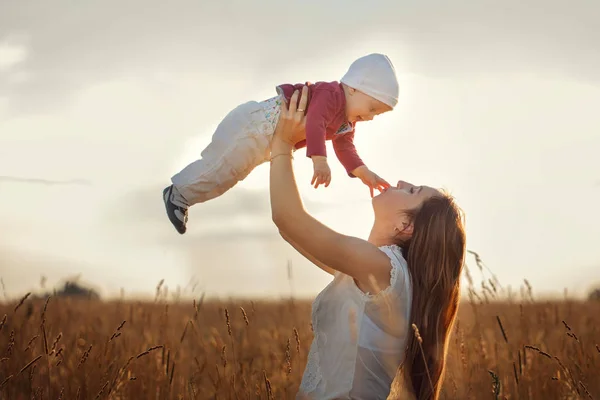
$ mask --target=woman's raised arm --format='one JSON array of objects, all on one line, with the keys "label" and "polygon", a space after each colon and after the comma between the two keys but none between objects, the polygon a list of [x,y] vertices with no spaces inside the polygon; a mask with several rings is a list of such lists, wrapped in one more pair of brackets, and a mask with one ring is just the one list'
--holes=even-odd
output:
[{"label": "woman's raised arm", "polygon": [[[296,107],[298,92],[295,92],[289,104],[289,108],[283,105],[272,143],[270,177],[270,191],[272,218],[284,238],[301,249],[323,265],[353,277],[371,292],[376,292],[388,286],[391,267],[389,258],[374,245],[362,239],[341,234],[331,229],[308,214],[303,205],[297,187],[292,166],[292,158],[293,144],[301,138],[305,119],[304,112],[298,111]],[[302,110],[306,107],[306,89],[303,90],[298,108]]]}]

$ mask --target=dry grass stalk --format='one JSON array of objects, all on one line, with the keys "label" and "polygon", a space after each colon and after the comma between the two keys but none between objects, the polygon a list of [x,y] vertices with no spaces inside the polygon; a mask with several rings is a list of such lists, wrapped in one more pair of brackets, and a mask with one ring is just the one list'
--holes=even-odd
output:
[{"label": "dry grass stalk", "polygon": [[0,383],[0,388],[4,387],[8,382],[10,380],[13,378],[13,375],[10,375]]},{"label": "dry grass stalk", "polygon": [[592,400],[593,400],[593,398],[591,394],[589,392],[585,385],[580,381],[579,380],[579,385],[583,388],[588,397]]},{"label": "dry grass stalk", "polygon": [[232,331],[230,322],[229,313],[227,308],[225,308],[225,310],[226,324],[228,332],[228,334],[231,338],[232,334]]},{"label": "dry grass stalk", "polygon": [[23,373],[25,371],[37,361],[43,356],[41,354],[34,359],[32,360],[23,367],[19,372],[19,374]]},{"label": "dry grass stalk", "polygon": [[192,322],[190,319],[186,324],[185,326],[179,342],[182,343],[185,337],[187,331],[188,325],[192,324]]},{"label": "dry grass stalk", "polygon": [[296,350],[299,355],[300,351],[300,340],[298,330],[294,327],[293,329],[294,335],[296,342]]},{"label": "dry grass stalk", "polygon": [[13,330],[12,329],[9,338],[9,340],[6,352],[6,355],[10,357],[12,353],[15,342],[15,331]]},{"label": "dry grass stalk", "polygon": [[434,388],[429,370],[422,346],[422,341],[423,343],[422,337],[421,337],[417,326],[414,323],[411,325],[414,332],[414,334],[419,344],[420,352],[422,356],[423,360],[426,370],[432,393],[434,392]]},{"label": "dry grass stalk", "polygon": [[224,345],[222,346],[221,355],[221,359],[223,364],[223,368],[226,368],[227,366],[226,348],[226,346]]},{"label": "dry grass stalk", "polygon": [[25,352],[27,352],[30,348],[32,344],[39,336],[40,335],[34,335],[29,341],[26,348],[25,347]]},{"label": "dry grass stalk", "polygon": [[4,314],[4,315],[1,321],[0,322],[0,330],[1,332],[7,320],[7,314]]},{"label": "dry grass stalk", "polygon": [[291,363],[291,357],[290,344],[290,340],[288,337],[287,341],[286,350],[285,352],[286,368],[287,375],[291,374],[292,370]]},{"label": "dry grass stalk", "polygon": [[527,345],[524,347],[533,350],[542,355],[550,359],[552,359],[552,356],[548,353],[545,352],[534,346]]},{"label": "dry grass stalk", "polygon": [[244,321],[247,327],[248,325],[249,327],[249,322],[246,312],[243,307],[240,306],[240,309],[242,313]]},{"label": "dry grass stalk", "polygon": [[173,378],[174,377],[175,365],[176,365],[175,362],[173,362],[171,370],[171,372],[169,380],[169,386],[172,386]]},{"label": "dry grass stalk", "polygon": [[[60,332],[55,339],[53,343],[49,354],[53,354],[53,353],[55,350],[58,343],[62,337],[62,332]],[[37,335],[33,338],[37,337]]]},{"label": "dry grass stalk", "polygon": [[164,283],[164,279],[161,279],[157,285],[156,290],[155,297],[155,301],[157,301],[160,296],[161,290],[162,287]]},{"label": "dry grass stalk", "polygon": [[102,387],[98,393],[95,398],[96,400],[99,399],[102,394],[106,388],[109,384],[110,382],[107,381]]},{"label": "dry grass stalk", "polygon": [[[238,366],[236,355],[234,338],[232,334],[232,330],[230,318],[229,313],[227,308],[225,308],[226,325],[227,327],[228,334],[231,344],[233,360],[233,373],[234,377],[237,372]],[[223,347],[223,351],[225,350]]]},{"label": "dry grass stalk", "polygon": [[270,380],[268,378],[265,370],[263,370],[263,374],[265,385],[265,386],[267,393],[267,399],[272,399],[273,397],[272,389]]},{"label": "dry grass stalk", "polygon": [[17,310],[23,305],[26,300],[31,294],[31,292],[29,292],[24,296],[22,297],[17,305],[14,309],[15,314]]},{"label": "dry grass stalk", "polygon": [[151,347],[147,349],[147,350],[139,354],[135,357],[138,358],[138,359],[144,356],[149,354],[151,352],[155,350],[165,348],[161,345],[156,346],[152,347]]},{"label": "dry grass stalk", "polygon": [[499,316],[496,316],[497,321],[502,333],[504,339],[507,344],[508,342],[508,340],[503,326],[501,320]]},{"label": "dry grass stalk", "polygon": [[88,349],[83,354],[78,364],[78,368],[79,367],[85,363],[91,351],[92,347],[92,345],[90,345]]},{"label": "dry grass stalk", "polygon": [[494,395],[495,399],[498,399],[500,394],[501,386],[498,375],[494,372],[490,370],[487,372],[491,375],[492,379],[492,392]]},{"label": "dry grass stalk", "polygon": [[42,320],[42,322],[40,328],[42,332],[43,342],[44,346],[44,350],[45,354],[47,354],[49,353],[48,349],[48,345],[46,332],[45,327],[45,320]]}]

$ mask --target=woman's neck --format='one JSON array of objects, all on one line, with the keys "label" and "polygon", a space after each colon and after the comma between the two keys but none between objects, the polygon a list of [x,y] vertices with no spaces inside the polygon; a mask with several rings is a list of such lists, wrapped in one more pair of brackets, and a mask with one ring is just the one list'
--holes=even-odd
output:
[{"label": "woman's neck", "polygon": [[372,244],[378,247],[388,245],[394,244],[394,240],[390,236],[388,233],[390,229],[386,229],[386,228],[375,223],[372,228],[369,236],[368,241]]}]

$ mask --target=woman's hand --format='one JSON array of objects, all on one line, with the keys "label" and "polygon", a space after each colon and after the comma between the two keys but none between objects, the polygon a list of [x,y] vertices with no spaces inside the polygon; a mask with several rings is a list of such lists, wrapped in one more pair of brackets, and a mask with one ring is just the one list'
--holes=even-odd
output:
[{"label": "woman's hand", "polygon": [[[306,120],[305,111],[307,106],[308,94],[308,86],[303,86],[301,94],[297,89],[293,94],[289,102],[289,109],[285,103],[282,103],[278,124],[274,133],[272,148],[272,155],[275,156],[280,153],[289,153],[296,143],[306,138],[305,126]],[[300,101],[298,102],[298,96],[300,96]],[[298,103],[298,108],[296,105]]]}]

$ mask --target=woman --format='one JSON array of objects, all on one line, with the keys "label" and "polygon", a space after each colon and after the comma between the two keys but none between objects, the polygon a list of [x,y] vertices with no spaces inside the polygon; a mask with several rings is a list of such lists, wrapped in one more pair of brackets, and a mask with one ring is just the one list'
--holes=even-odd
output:
[{"label": "woman", "polygon": [[384,399],[388,397],[392,383],[400,366],[410,392],[419,400],[438,399],[443,378],[449,335],[456,316],[459,299],[459,279],[465,256],[465,236],[461,212],[449,196],[431,187],[414,185],[400,181],[397,186],[384,190],[372,199],[375,219],[368,241],[335,232],[309,215],[304,208],[297,188],[291,163],[294,143],[302,139],[307,97],[304,87],[299,104],[297,90],[291,100],[289,109],[283,106],[271,148],[270,187],[272,217],[283,238],[308,259],[333,276],[333,281],[314,299],[312,315],[314,336],[298,397],[316,399]]}]

